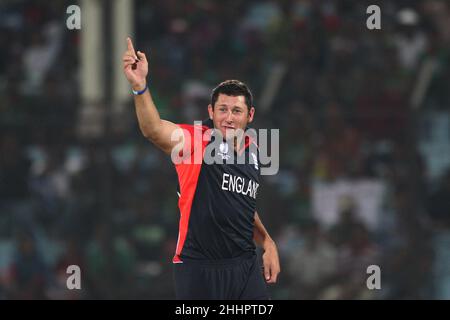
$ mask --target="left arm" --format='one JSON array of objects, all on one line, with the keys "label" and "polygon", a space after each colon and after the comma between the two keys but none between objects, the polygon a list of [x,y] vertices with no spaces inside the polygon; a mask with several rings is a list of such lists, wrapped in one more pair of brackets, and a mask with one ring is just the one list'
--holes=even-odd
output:
[{"label": "left arm", "polygon": [[275,243],[268,233],[261,221],[257,212],[255,210],[254,235],[254,239],[255,243],[263,248],[264,252],[263,257],[264,271],[264,275],[267,283],[274,283],[277,281],[277,277],[280,272],[280,266],[277,248]]}]

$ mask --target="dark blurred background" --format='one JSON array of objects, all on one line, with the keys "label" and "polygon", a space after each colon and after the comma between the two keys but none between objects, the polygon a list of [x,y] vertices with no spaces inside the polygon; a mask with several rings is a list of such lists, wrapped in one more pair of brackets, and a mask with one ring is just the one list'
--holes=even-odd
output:
[{"label": "dark blurred background", "polygon": [[[450,3],[446,1],[315,1],[311,0],[255,1],[177,1],[173,0],[131,1],[0,1],[0,299],[174,299],[171,261],[177,240],[178,216],[175,171],[169,159],[140,134],[130,93],[120,66],[126,35],[132,35],[136,48],[147,53],[150,65],[148,82],[162,117],[181,124],[205,118],[211,89],[224,79],[238,79],[247,83],[254,92],[256,108],[255,128],[280,128],[280,169],[278,175],[262,177],[258,207],[261,218],[278,245],[283,269],[278,283],[270,288],[273,299],[450,299]],[[81,266],[82,290],[66,289],[66,267],[73,264]],[[66,7],[77,3],[82,11],[81,30],[68,30]],[[381,7],[381,30],[368,30],[366,8],[373,3]],[[367,290],[367,266],[375,264],[381,268],[381,290]]]}]

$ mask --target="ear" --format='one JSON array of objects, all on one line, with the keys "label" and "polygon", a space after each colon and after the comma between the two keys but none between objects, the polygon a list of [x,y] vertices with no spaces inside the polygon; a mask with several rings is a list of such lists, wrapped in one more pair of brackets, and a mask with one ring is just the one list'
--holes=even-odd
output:
[{"label": "ear", "polygon": [[255,108],[253,107],[251,107],[249,111],[248,118],[248,123],[251,123],[253,120],[255,112]]},{"label": "ear", "polygon": [[214,112],[211,104],[209,104],[208,107],[209,118],[212,120],[213,118],[213,114]]}]

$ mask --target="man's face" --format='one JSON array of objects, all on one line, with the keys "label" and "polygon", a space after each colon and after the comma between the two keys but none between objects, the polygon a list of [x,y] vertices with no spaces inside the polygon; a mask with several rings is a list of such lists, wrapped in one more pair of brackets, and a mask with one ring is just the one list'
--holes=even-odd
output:
[{"label": "man's face", "polygon": [[248,123],[252,122],[255,110],[254,107],[248,108],[245,102],[245,96],[230,96],[223,94],[219,94],[218,98],[215,104],[214,109],[210,104],[208,107],[209,116],[213,121],[215,128],[220,130],[223,136],[228,140],[229,140],[235,137],[237,129],[245,130]]}]

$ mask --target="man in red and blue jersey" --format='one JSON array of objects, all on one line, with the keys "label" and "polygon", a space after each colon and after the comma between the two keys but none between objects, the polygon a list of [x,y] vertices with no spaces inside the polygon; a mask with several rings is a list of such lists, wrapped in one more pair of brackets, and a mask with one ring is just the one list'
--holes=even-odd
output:
[{"label": "man in red and blue jersey", "polygon": [[[262,223],[256,210],[256,202],[258,191],[260,170],[258,148],[252,136],[244,135],[255,114],[251,92],[245,84],[236,80],[227,80],[218,85],[212,92],[211,103],[208,107],[209,119],[193,125],[177,124],[161,119],[152,99],[146,80],[148,69],[148,62],[144,53],[135,51],[131,39],[127,38],[128,47],[123,57],[123,66],[125,75],[132,87],[138,121],[142,134],[164,152],[172,157],[178,176],[178,189],[180,216],[178,240],[173,260],[174,268],[175,291],[178,299],[269,299],[266,283],[275,283],[280,270],[277,248]],[[262,273],[256,254],[256,244],[264,249]],[[228,161],[241,158],[247,161]]]}]

